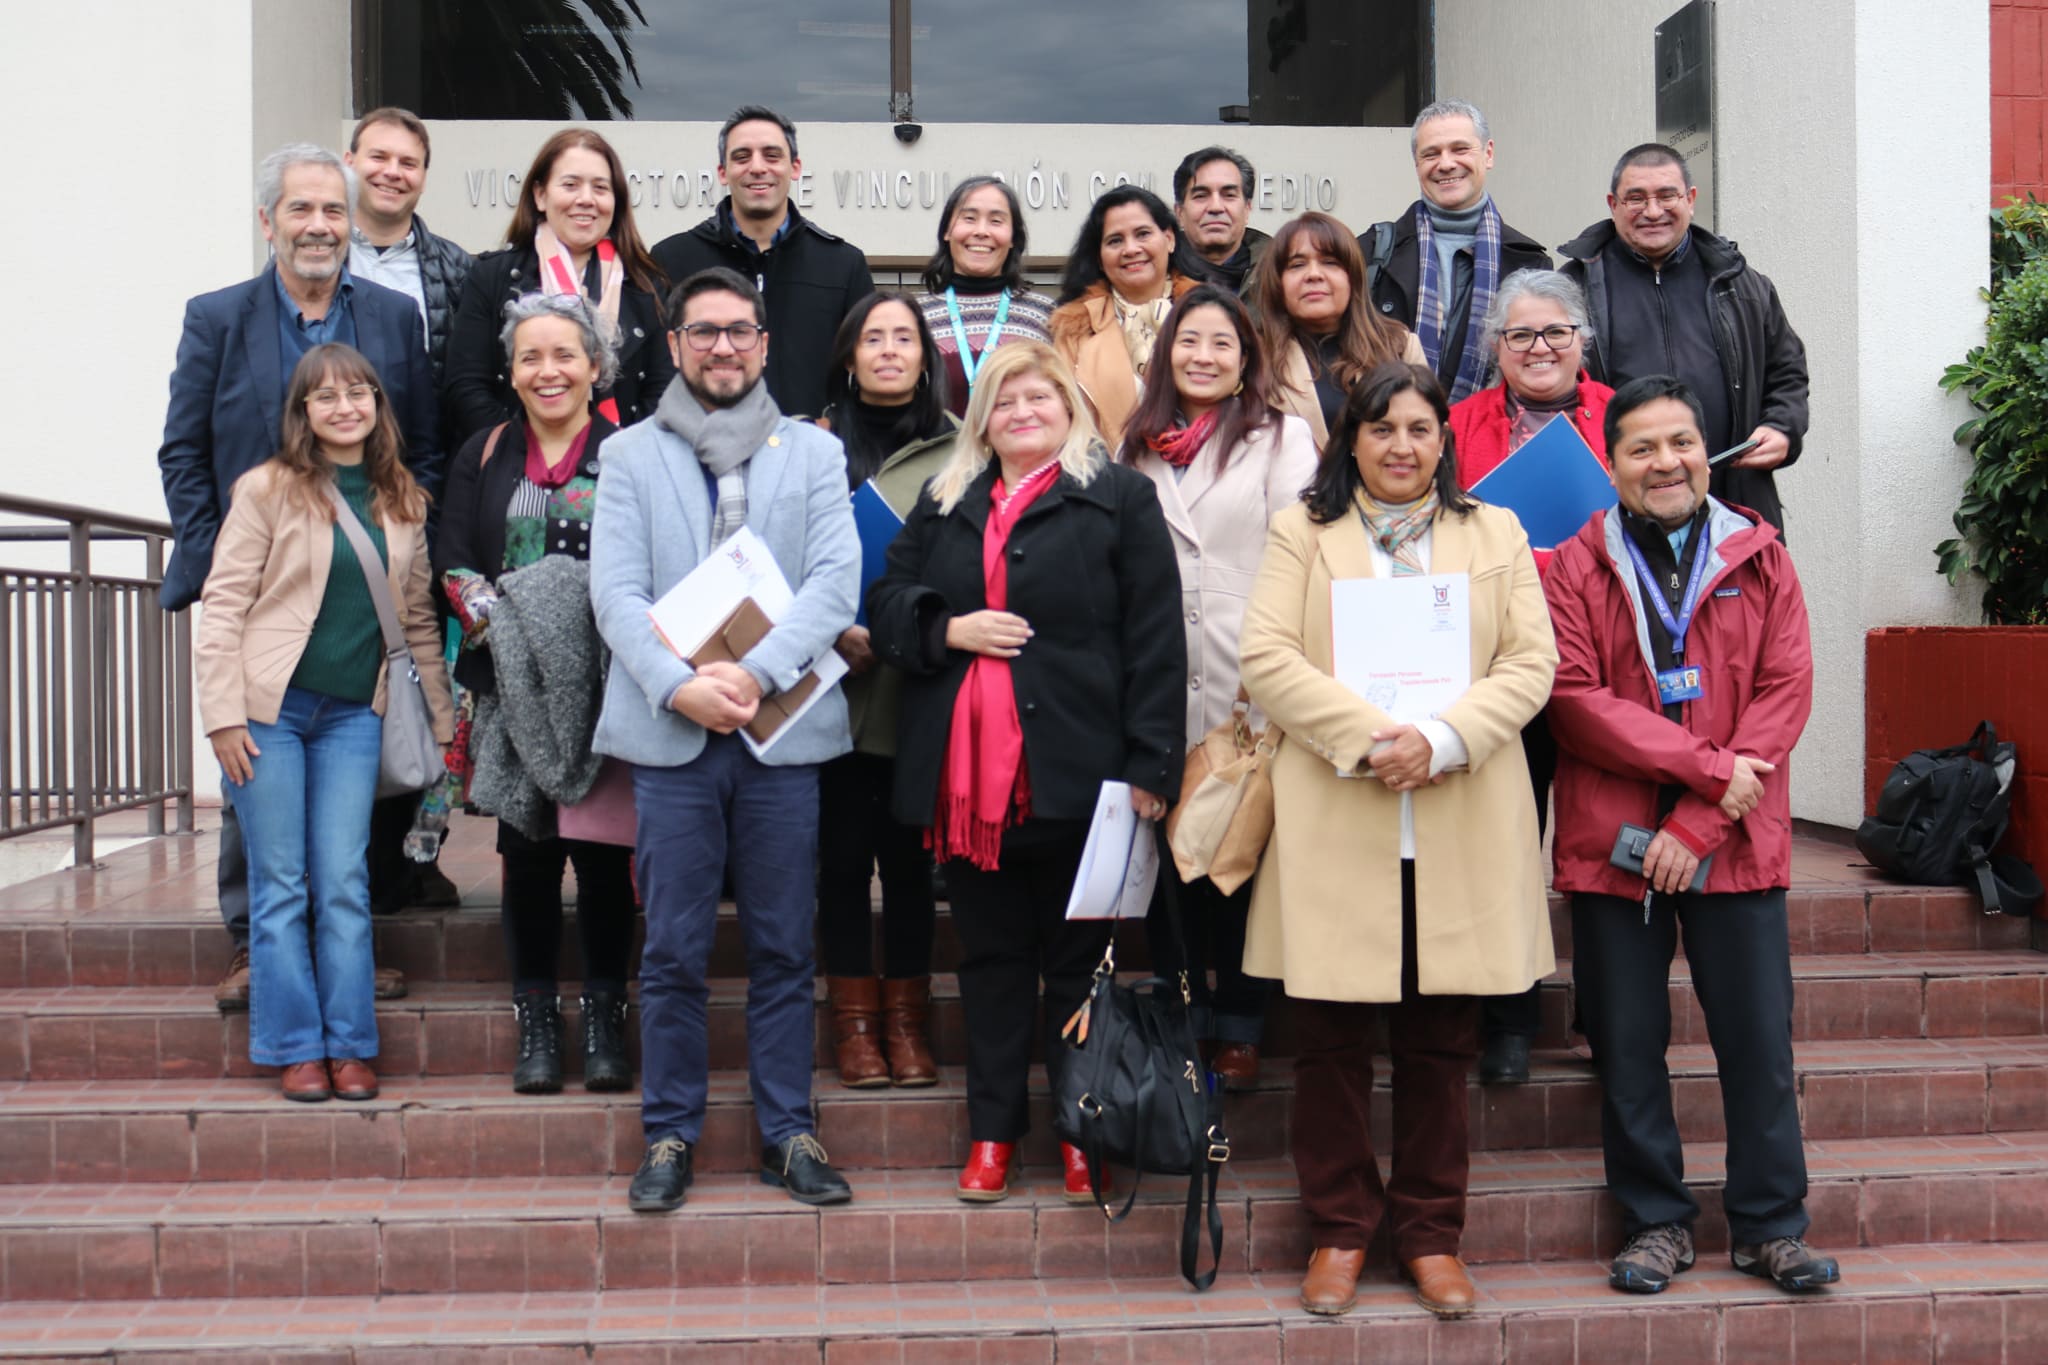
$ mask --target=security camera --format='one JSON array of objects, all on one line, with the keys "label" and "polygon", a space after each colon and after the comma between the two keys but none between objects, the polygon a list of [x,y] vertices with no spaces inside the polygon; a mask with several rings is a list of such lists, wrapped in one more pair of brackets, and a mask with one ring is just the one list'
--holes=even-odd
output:
[{"label": "security camera", "polygon": [[919,141],[923,132],[923,127],[920,123],[904,121],[893,124],[894,135],[899,142],[905,145],[912,145]]}]

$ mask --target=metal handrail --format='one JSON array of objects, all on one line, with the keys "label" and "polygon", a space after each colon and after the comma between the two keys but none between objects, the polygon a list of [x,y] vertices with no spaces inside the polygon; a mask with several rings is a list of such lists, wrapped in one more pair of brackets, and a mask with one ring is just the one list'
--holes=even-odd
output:
[{"label": "metal handrail", "polygon": [[[0,840],[69,824],[74,830],[74,858],[81,867],[93,861],[95,819],[141,806],[151,835],[165,833],[166,806],[175,803],[177,832],[193,829],[192,645],[189,613],[165,613],[159,602],[166,548],[174,529],[166,522],[54,501],[0,494],[0,513],[61,524],[53,526],[0,525],[0,543],[66,542],[70,555],[67,569],[0,567]],[[91,556],[94,541],[141,541],[144,575],[95,573]]]}]

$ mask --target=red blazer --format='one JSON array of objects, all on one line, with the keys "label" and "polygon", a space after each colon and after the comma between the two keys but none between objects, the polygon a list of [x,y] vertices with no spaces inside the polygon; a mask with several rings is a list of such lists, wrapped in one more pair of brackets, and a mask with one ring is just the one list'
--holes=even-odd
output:
[{"label": "red blazer", "polygon": [[[1715,855],[1705,888],[1710,894],[1788,887],[1791,860],[1788,757],[1811,711],[1813,670],[1806,606],[1790,557],[1774,529],[1754,512],[1715,501],[1708,524],[1713,558],[1689,635],[1686,662],[1704,669],[1702,697],[1684,704],[1680,722],[1666,720],[1658,704],[1640,593],[1623,546],[1620,520],[1603,511],[1556,553],[1544,584],[1560,660],[1546,714],[1560,750],[1555,789],[1555,889],[1641,897],[1644,880],[1608,862],[1621,823],[1654,824],[1659,785],[1680,785],[1685,792],[1663,826],[1698,856]],[[1718,809],[1738,752],[1774,764],[1761,803],[1738,823]]]},{"label": "red blazer", "polygon": [[[1450,427],[1460,483],[1467,490],[1505,461],[1509,453],[1510,424],[1504,404],[1504,387],[1498,384],[1473,393],[1450,409]],[[1575,427],[1596,456],[1605,464],[1604,415],[1614,389],[1589,379],[1582,372],[1579,383],[1579,404],[1570,414]],[[1539,573],[1546,573],[1555,551],[1538,549],[1534,555]]]}]

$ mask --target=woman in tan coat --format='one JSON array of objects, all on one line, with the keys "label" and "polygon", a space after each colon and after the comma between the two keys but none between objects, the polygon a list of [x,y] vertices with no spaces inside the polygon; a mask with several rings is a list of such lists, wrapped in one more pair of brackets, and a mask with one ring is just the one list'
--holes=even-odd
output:
[{"label": "woman in tan coat", "polygon": [[1371,371],[1390,360],[1426,364],[1420,340],[1401,323],[1376,311],[1367,286],[1364,259],[1349,229],[1331,215],[1310,211],[1282,226],[1262,258],[1252,293],[1267,355],[1276,372],[1275,401],[1281,409],[1306,421],[1321,449],[1350,391]]},{"label": "woman in tan coat", "polygon": [[[371,1099],[379,1088],[369,1060],[377,1054],[366,855],[371,807],[378,781],[386,683],[385,651],[370,576],[381,580],[396,608],[442,744],[452,739],[452,709],[433,604],[424,527],[427,499],[402,462],[402,440],[373,368],[353,347],[331,343],[312,347],[298,363],[284,399],[280,451],[237,481],[205,586],[195,654],[202,721],[218,760],[247,845],[251,899],[250,1058],[282,1069],[282,1094],[290,1100]],[[360,561],[330,499],[337,489],[381,562]]]},{"label": "woman in tan coat", "polygon": [[[1393,1248],[1424,1306],[1444,1317],[1470,1312],[1476,1294],[1458,1256],[1468,1171],[1466,1076],[1478,1049],[1478,996],[1518,992],[1554,969],[1538,844],[1519,732],[1547,698],[1557,657],[1528,539],[1511,513],[1475,502],[1459,491],[1442,389],[1427,367],[1396,363],[1376,369],[1347,399],[1305,502],[1276,516],[1242,630],[1242,678],[1251,696],[1286,733],[1272,768],[1276,823],[1252,895],[1245,970],[1282,981],[1299,1031],[1292,1152],[1316,1248],[1300,1296],[1309,1312],[1342,1313],[1352,1305],[1363,1256],[1383,1215],[1391,1215]],[[1334,676],[1333,582],[1417,574],[1467,576],[1470,619],[1470,688],[1435,716],[1406,724]],[[1367,1133],[1374,1023],[1383,1013],[1393,1059],[1392,1179],[1382,1186]]]},{"label": "woman in tan coat", "polygon": [[1165,203],[1147,189],[1126,185],[1111,190],[1094,202],[1064,269],[1058,306],[1050,319],[1051,342],[1075,374],[1097,430],[1112,449],[1120,447],[1127,424],[1138,405],[1158,333],[1175,301],[1199,282],[1175,271],[1169,266],[1175,243],[1175,218]]}]

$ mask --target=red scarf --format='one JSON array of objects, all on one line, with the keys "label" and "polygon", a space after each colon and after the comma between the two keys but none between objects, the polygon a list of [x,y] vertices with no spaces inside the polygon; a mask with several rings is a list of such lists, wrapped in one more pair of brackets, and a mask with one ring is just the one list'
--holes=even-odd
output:
[{"label": "red scarf", "polygon": [[543,453],[538,435],[529,422],[525,429],[526,444],[525,477],[539,488],[550,490],[562,488],[577,472],[593,425],[587,423],[572,440],[559,461],[551,467]]},{"label": "red scarf", "polygon": [[1186,427],[1169,429],[1147,439],[1147,446],[1170,466],[1187,467],[1210,438],[1218,423],[1217,412],[1213,408]]},{"label": "red scarf", "polygon": [[[925,838],[936,859],[963,857],[985,871],[997,869],[1002,831],[1029,818],[1030,795],[1023,741],[1008,659],[977,653],[971,662],[956,698],[932,827]],[[1036,498],[1056,481],[1060,465],[1053,460],[1019,480],[1015,494],[1007,497],[1000,474],[994,481],[982,550],[986,608],[1007,611],[1007,542],[1014,525]]]}]

